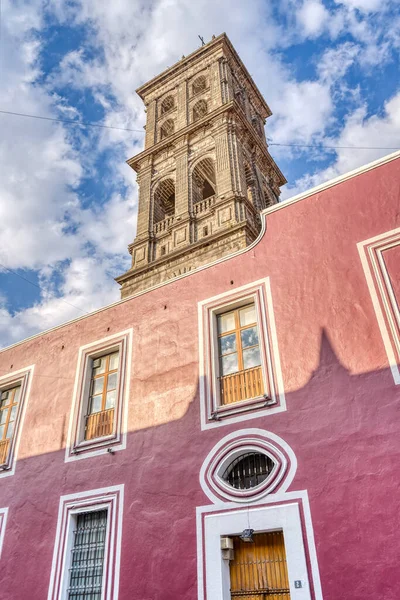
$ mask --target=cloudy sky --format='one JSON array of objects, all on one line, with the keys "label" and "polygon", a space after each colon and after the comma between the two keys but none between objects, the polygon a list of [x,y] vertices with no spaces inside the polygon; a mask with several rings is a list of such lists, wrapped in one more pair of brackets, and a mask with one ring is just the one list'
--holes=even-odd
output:
[{"label": "cloudy sky", "polygon": [[[225,30],[235,46],[274,113],[267,123],[270,150],[289,182],[281,195],[285,198],[388,153],[400,146],[400,81],[399,77],[400,3],[396,0],[194,0],[3,0],[0,45],[0,110],[97,124],[135,131],[79,126],[0,113],[0,341],[1,347],[119,299],[119,288],[112,278],[130,266],[127,246],[135,236],[137,190],[134,173],[124,161],[142,149],[144,110],[134,89],[200,46],[199,33],[208,41]],[[337,149],[320,149],[323,144]]]}]

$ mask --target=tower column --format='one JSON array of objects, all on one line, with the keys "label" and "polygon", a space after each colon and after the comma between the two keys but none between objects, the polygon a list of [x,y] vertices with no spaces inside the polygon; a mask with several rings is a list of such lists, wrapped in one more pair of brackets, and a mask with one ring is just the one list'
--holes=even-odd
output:
[{"label": "tower column", "polygon": [[150,228],[150,218],[151,188],[152,170],[151,157],[150,157],[147,165],[141,168],[138,178],[139,190],[138,208],[137,227],[137,236],[142,238],[149,234]]},{"label": "tower column", "polygon": [[219,196],[233,192],[230,155],[229,150],[229,141],[228,137],[227,124],[223,122],[215,131],[214,135],[216,159],[216,173],[217,191]]},{"label": "tower column", "polygon": [[189,212],[189,185],[188,162],[188,141],[186,137],[185,139],[181,140],[182,144],[175,152],[176,166],[176,177],[175,200],[175,215],[182,215]]},{"label": "tower column", "polygon": [[146,149],[154,145],[155,141],[156,112],[156,101],[154,100],[148,104],[147,109],[146,127],[145,146]]}]

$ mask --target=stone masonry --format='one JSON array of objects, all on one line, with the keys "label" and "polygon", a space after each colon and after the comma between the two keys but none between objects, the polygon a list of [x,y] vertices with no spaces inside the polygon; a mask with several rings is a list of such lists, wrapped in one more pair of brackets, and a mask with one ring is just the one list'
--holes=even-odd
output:
[{"label": "stone masonry", "polygon": [[138,173],[139,195],[137,234],[129,249],[132,259],[132,268],[115,280],[121,285],[121,297],[126,297],[230,254],[249,245],[257,236],[261,228],[260,212],[278,201],[280,186],[287,182],[269,153],[264,130],[265,121],[272,113],[226,35],[222,34],[138,89],[138,93],[145,103],[147,115],[145,149],[127,162]]}]

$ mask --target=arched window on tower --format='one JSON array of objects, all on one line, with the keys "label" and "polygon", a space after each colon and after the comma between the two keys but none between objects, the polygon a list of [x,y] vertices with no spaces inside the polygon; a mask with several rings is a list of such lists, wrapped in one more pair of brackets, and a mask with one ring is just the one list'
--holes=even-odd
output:
[{"label": "arched window on tower", "polygon": [[170,95],[165,98],[164,99],[161,104],[160,110],[160,114],[163,115],[167,113],[172,110],[175,106],[175,104],[174,97]]},{"label": "arched window on tower", "polygon": [[207,86],[207,80],[205,76],[201,75],[193,82],[192,87],[192,94],[193,96],[198,94],[206,90]]},{"label": "arched window on tower", "polygon": [[172,179],[168,178],[160,182],[154,193],[154,224],[162,221],[166,218],[174,215],[175,211],[175,185]]},{"label": "arched window on tower", "polygon": [[203,99],[201,99],[194,105],[193,110],[193,122],[195,122],[199,120],[205,116],[207,114],[208,110],[207,102]]},{"label": "arched window on tower", "polygon": [[161,127],[160,132],[160,139],[162,140],[171,135],[174,133],[174,128],[175,128],[173,119],[167,119],[169,120],[165,121]]},{"label": "arched window on tower", "polygon": [[194,204],[211,197],[215,195],[216,191],[216,180],[214,163],[211,158],[207,157],[199,162],[194,169],[192,175],[192,196]]}]

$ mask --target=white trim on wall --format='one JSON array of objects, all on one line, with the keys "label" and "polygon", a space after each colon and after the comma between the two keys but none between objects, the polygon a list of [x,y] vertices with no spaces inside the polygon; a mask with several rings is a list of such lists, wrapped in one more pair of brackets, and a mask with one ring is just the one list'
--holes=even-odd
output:
[{"label": "white trim on wall", "polygon": [[4,507],[6,508],[0,508],[0,557],[1,559],[2,550],[4,542],[8,513],[9,507]]},{"label": "white trim on wall", "polygon": [[387,268],[383,256],[383,251],[400,246],[400,228],[397,228],[358,243],[357,246],[378,323],[391,371],[396,385],[400,385],[400,311],[398,303],[400,299],[396,299]]},{"label": "white trim on wall", "polygon": [[[270,279],[267,277],[203,300],[198,303],[199,351],[199,377],[201,429],[204,430],[281,412],[286,410],[286,405],[273,306]],[[264,397],[233,403],[218,410],[218,403],[219,393],[217,387],[216,331],[215,318],[216,314],[240,305],[248,301],[254,302],[256,308],[259,333],[264,385],[271,395],[271,400],[267,401]]]},{"label": "white trim on wall", "polygon": [[[128,413],[131,374],[133,329],[129,329],[98,340],[94,341],[79,348],[74,388],[70,416],[65,456],[65,463],[103,454],[110,448],[114,451],[125,450],[127,441]],[[88,397],[89,364],[91,357],[109,352],[117,348],[120,352],[118,393],[115,409],[115,431],[113,435],[102,438],[97,438],[89,443],[82,443],[82,428],[83,410]]]},{"label": "white trim on wall", "polygon": [[124,484],[61,496],[60,500],[50,580],[47,600],[67,600],[66,592],[68,581],[68,562],[72,544],[72,529],[75,517],[79,512],[96,511],[106,508],[108,512],[107,517],[107,530],[103,579],[102,600],[117,600],[119,592],[120,561],[122,530]]},{"label": "white trim on wall", "polygon": [[28,403],[30,394],[35,365],[31,365],[0,377],[0,389],[19,384],[21,385],[21,389],[16,420],[11,444],[5,469],[0,470],[0,478],[14,475],[18,456],[20,442]]}]

